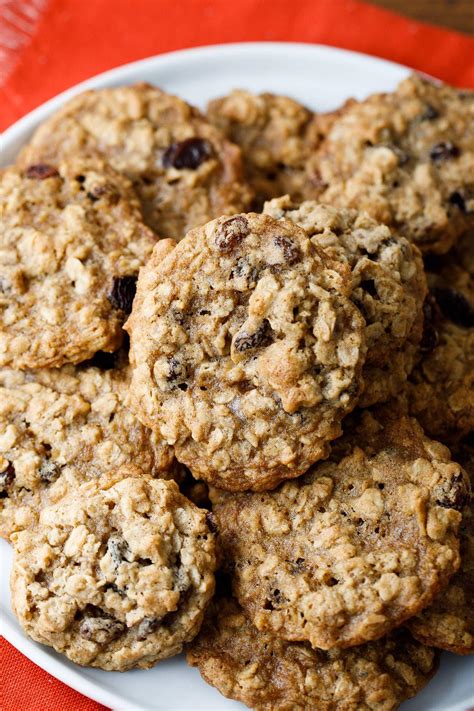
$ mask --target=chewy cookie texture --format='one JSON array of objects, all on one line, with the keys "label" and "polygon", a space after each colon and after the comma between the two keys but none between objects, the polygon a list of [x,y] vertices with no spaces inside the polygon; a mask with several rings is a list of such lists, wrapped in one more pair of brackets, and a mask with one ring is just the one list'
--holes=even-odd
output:
[{"label": "chewy cookie texture", "polygon": [[469,488],[466,475],[458,464],[451,462],[447,448],[424,437],[422,430],[414,420],[396,417],[392,422],[385,412],[380,422],[367,412],[358,424],[351,423],[328,461],[317,464],[297,482],[286,482],[273,492],[232,495],[216,490],[211,492],[223,556],[233,574],[234,593],[256,627],[290,640],[308,640],[314,648],[328,649],[348,647],[381,637],[428,605],[460,565],[458,533],[464,506],[468,503]]},{"label": "chewy cookie texture", "polygon": [[[79,366],[66,365],[59,369],[41,369],[23,372],[5,368],[0,371],[0,535],[7,537],[15,531],[31,526],[43,505],[54,502],[87,480],[97,478],[122,465],[137,464],[144,475],[172,478],[175,469],[173,450],[154,433],[143,426],[126,406],[130,375],[126,353],[118,355],[98,354],[95,359]],[[113,367],[103,368],[105,364]]]},{"label": "chewy cookie texture", "polygon": [[217,598],[209,607],[200,633],[190,646],[187,655],[188,663],[197,667],[204,679],[226,696],[241,701],[257,711],[279,711],[313,709],[332,711],[343,709],[354,711],[392,710],[397,708],[402,701],[415,695],[425,686],[437,669],[437,656],[435,650],[414,641],[406,631],[397,631],[379,641],[350,649],[325,651],[313,649],[306,644],[289,642],[257,630],[245,616],[236,601],[230,598]]},{"label": "chewy cookie texture", "polygon": [[320,138],[312,112],[302,105],[290,98],[269,93],[256,95],[244,90],[235,90],[227,96],[211,101],[207,108],[207,116],[229,139],[241,148],[245,171],[245,177],[253,188],[255,208],[260,209],[265,200],[287,194],[295,200],[302,200],[316,197],[320,183],[309,172],[310,163],[309,158],[316,147]]},{"label": "chewy cookie texture", "polygon": [[145,222],[161,236],[179,239],[190,229],[218,216],[239,211],[248,207],[251,193],[242,179],[241,157],[239,148],[225,139],[222,133],[205,119],[199,111],[182,100],[148,84],[143,83],[132,86],[85,92],[74,98],[40,127],[20,156],[20,161],[23,166],[38,162],[55,162],[59,159],[86,154],[99,155],[113,167],[131,179],[141,203]]},{"label": "chewy cookie texture", "polygon": [[133,370],[130,401],[140,419],[174,446],[178,457],[196,476],[228,490],[268,489],[283,479],[300,475],[315,461],[327,455],[329,442],[340,434],[340,420],[355,406],[361,387],[361,370],[365,354],[364,321],[351,300],[350,268],[313,245],[302,229],[288,221],[276,220],[269,216],[252,213],[217,220],[191,232],[177,245],[159,243],[139,278],[133,312],[126,325],[131,337],[131,359]]},{"label": "chewy cookie texture", "polygon": [[[14,165],[0,173],[0,534],[13,545],[12,606],[26,634],[82,665],[117,671],[148,667],[187,648],[187,661],[223,694],[260,711],[390,711],[422,689],[437,670],[438,648],[465,655],[474,652],[472,495],[474,410],[474,94],[412,76],[391,92],[349,102],[332,113],[317,115],[290,97],[236,90],[209,103],[206,114],[149,84],[88,91],[73,98],[39,128]],[[230,589],[214,594],[216,568]]]},{"label": "chewy cookie texture", "polygon": [[348,264],[351,270],[352,300],[359,309],[366,322],[365,334],[367,346],[367,353],[363,371],[364,391],[358,405],[366,407],[389,399],[401,390],[417,359],[419,342],[422,336],[423,313],[422,309],[426,291],[426,279],[419,249],[398,233],[372,219],[368,214],[342,208],[336,208],[313,201],[306,201],[297,206],[286,196],[266,203],[264,212],[279,219],[289,219],[303,228],[314,243],[335,259]]},{"label": "chewy cookie texture", "polygon": [[177,654],[198,631],[206,604],[214,592],[214,537],[207,524],[205,513],[180,494],[174,482],[135,477],[121,479],[118,471],[118,481],[104,479],[86,484],[54,506],[44,508],[35,527],[14,535],[15,554],[11,580],[13,608],[22,626],[32,638],[61,652],[76,663],[111,670],[124,671],[133,667],[148,668],[161,659]]},{"label": "chewy cookie texture", "polygon": [[0,365],[21,368],[56,367],[68,362],[76,363],[91,358],[98,350],[113,351],[119,347],[123,336],[122,325],[132,301],[124,297],[124,284],[135,280],[139,269],[151,253],[156,237],[143,223],[139,205],[129,181],[102,163],[76,160],[60,165],[32,164],[24,170],[13,167],[0,174]]},{"label": "chewy cookie texture", "polygon": [[415,74],[401,83],[393,93],[373,95],[361,102],[351,100],[335,114],[332,120],[323,115],[321,128],[324,138],[310,160],[313,172],[319,173],[321,188],[318,199],[342,207],[351,207],[368,212],[373,218],[398,229],[427,253],[445,253],[465,230],[474,225],[474,93],[431,82]]}]

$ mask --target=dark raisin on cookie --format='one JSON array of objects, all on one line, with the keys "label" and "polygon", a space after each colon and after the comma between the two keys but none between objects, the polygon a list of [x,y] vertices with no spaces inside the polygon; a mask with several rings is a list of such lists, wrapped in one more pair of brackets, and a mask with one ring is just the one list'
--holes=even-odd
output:
[{"label": "dark raisin on cookie", "polygon": [[110,302],[114,308],[120,309],[127,314],[131,313],[133,301],[136,293],[136,288],[137,276],[133,275],[132,276],[114,277],[112,289],[108,296]]},{"label": "dark raisin on cookie", "polygon": [[207,525],[209,529],[212,533],[217,533],[218,529],[217,521],[215,516],[212,512],[208,511],[205,516]]},{"label": "dark raisin on cookie", "polygon": [[101,644],[107,643],[120,636],[125,629],[125,625],[116,619],[104,614],[104,616],[85,616],[79,627],[79,632],[82,637],[88,640]]},{"label": "dark raisin on cookie", "polygon": [[123,539],[117,536],[111,536],[107,543],[107,550],[111,557],[113,562],[116,570],[126,559],[126,557],[130,552],[127,542]]},{"label": "dark raisin on cookie", "polygon": [[466,328],[474,327],[474,307],[468,301],[464,295],[451,287],[435,287],[432,292],[443,315],[456,325]]},{"label": "dark raisin on cookie", "polygon": [[228,219],[219,226],[215,242],[217,247],[222,253],[227,254],[233,252],[242,241],[244,239],[249,235],[250,231],[249,225],[247,219],[240,215]]},{"label": "dark raisin on cookie", "polygon": [[453,477],[449,490],[442,492],[436,502],[440,506],[444,508],[451,508],[460,512],[465,508],[469,501],[469,494],[464,477],[462,473],[459,473]]},{"label": "dark raisin on cookie", "polygon": [[49,460],[47,460],[42,463],[40,467],[39,472],[40,479],[44,482],[49,484],[55,481],[58,477],[61,471],[61,467],[56,463]]},{"label": "dark raisin on cookie", "polygon": [[178,360],[179,359],[173,356],[168,361],[168,380],[172,381],[181,380],[185,380],[187,375],[185,365]]},{"label": "dark raisin on cookie", "polygon": [[255,348],[267,345],[272,342],[272,329],[267,319],[264,320],[260,327],[254,333],[248,333],[244,332],[237,336],[234,341],[234,346],[237,351],[242,353]]},{"label": "dark raisin on cookie", "polygon": [[277,235],[274,239],[275,244],[282,252],[285,260],[288,265],[291,265],[301,260],[301,252],[298,246],[291,240],[286,237],[281,235]]},{"label": "dark raisin on cookie", "polygon": [[15,470],[13,465],[10,461],[7,466],[6,470],[0,473],[0,498],[5,498],[8,496],[7,489],[13,482],[15,478]]},{"label": "dark raisin on cookie", "polygon": [[57,169],[47,164],[36,164],[28,167],[25,172],[25,176],[30,179],[43,180],[52,177],[56,177],[60,175]]},{"label": "dark raisin on cookie", "polygon": [[137,630],[137,634],[136,639],[139,641],[143,641],[152,633],[156,630],[159,624],[159,619],[151,617],[145,617],[139,624]]},{"label": "dark raisin on cookie", "polygon": [[195,137],[196,138],[189,138],[183,141],[171,144],[166,150],[163,155],[162,162],[165,168],[185,169],[196,170],[200,165],[211,157],[212,150],[209,142],[203,139]]},{"label": "dark raisin on cookie", "polygon": [[460,153],[460,149],[455,145],[449,141],[447,142],[441,142],[435,145],[431,148],[430,155],[430,159],[435,163],[459,157]]}]

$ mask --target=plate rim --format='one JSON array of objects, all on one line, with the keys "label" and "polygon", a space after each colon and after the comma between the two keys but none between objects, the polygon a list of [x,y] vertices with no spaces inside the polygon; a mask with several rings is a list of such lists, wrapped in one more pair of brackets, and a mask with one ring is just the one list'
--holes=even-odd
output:
[{"label": "plate rim", "polygon": [[219,43],[192,47],[154,55],[120,65],[94,75],[53,96],[27,113],[5,129],[1,134],[3,143],[7,144],[16,140],[21,133],[29,131],[49,114],[75,95],[90,88],[95,88],[116,80],[116,76],[134,71],[145,65],[156,62],[160,63],[185,62],[197,55],[203,56],[228,52],[246,53],[256,50],[271,53],[277,50],[296,51],[309,51],[324,52],[332,55],[333,59],[338,58],[372,66],[376,64],[392,72],[417,71],[409,66],[379,57],[356,51],[325,44],[317,43],[273,41],[256,41],[254,42],[239,42]]},{"label": "plate rim", "polygon": [[[54,96],[33,109],[4,130],[1,135],[2,151],[23,138],[50,114],[78,93],[93,88],[98,88],[121,83],[127,85],[130,81],[126,76],[141,69],[156,64],[163,69],[168,65],[186,63],[198,56],[211,58],[215,55],[230,54],[244,55],[255,51],[270,55],[276,51],[283,51],[292,53],[305,52],[330,56],[333,61],[356,62],[373,70],[374,65],[399,78],[414,70],[410,67],[372,55],[330,45],[306,42],[259,41],[257,42],[239,42],[210,44],[154,55],[117,66],[92,76]],[[6,640],[28,659],[60,681],[83,695],[116,711],[144,711],[145,707],[136,705],[133,701],[126,701],[125,707],[123,698],[106,688],[87,678],[79,671],[84,667],[74,665],[65,658],[56,658],[53,650],[35,642],[25,635],[15,619],[11,620],[7,617],[2,620],[0,632]],[[446,711],[464,711],[468,699],[450,706]]]}]

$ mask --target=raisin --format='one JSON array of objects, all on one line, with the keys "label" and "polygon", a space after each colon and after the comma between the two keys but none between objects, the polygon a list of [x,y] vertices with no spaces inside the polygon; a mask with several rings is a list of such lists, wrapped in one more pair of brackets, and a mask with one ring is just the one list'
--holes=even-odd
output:
[{"label": "raisin", "polygon": [[25,176],[30,179],[43,180],[51,177],[55,177],[59,176],[58,170],[52,166],[45,164],[36,164],[28,167],[25,172]]},{"label": "raisin", "polygon": [[57,479],[61,471],[61,467],[56,463],[49,460],[46,460],[41,466],[39,471],[39,475],[42,481],[46,483],[51,483]]},{"label": "raisin", "polygon": [[126,597],[126,593],[124,589],[119,588],[115,583],[107,583],[103,588],[104,593],[110,590],[114,592],[122,597]]},{"label": "raisin", "polygon": [[208,511],[205,516],[207,525],[208,525],[209,530],[213,533],[217,533],[218,529],[216,517],[215,516],[212,512]]},{"label": "raisin", "polygon": [[241,278],[245,278],[247,284],[251,284],[256,282],[258,276],[258,272],[257,268],[251,266],[251,265],[246,258],[242,257],[237,260],[236,266],[232,270],[230,274],[231,279]]},{"label": "raisin", "polygon": [[301,260],[301,252],[299,248],[293,241],[282,235],[279,235],[274,238],[274,242],[276,246],[280,248],[283,253],[284,258],[287,264],[291,265]]},{"label": "raisin", "polygon": [[100,644],[104,644],[118,637],[125,629],[125,625],[117,620],[107,616],[102,617],[85,617],[81,623],[79,628],[79,632],[82,637],[86,639]]},{"label": "raisin", "polygon": [[249,334],[245,332],[235,338],[234,345],[235,349],[239,352],[245,352],[248,350],[267,345],[272,342],[272,329],[267,319],[265,319],[260,327],[253,333]]},{"label": "raisin", "polygon": [[468,301],[464,295],[451,287],[435,287],[432,292],[443,315],[456,325],[467,328],[474,326],[474,307]]},{"label": "raisin", "polygon": [[469,494],[462,473],[459,473],[454,476],[450,483],[450,487],[448,491],[443,493],[441,497],[437,499],[436,504],[445,508],[451,508],[457,511],[462,511],[469,501]]},{"label": "raisin", "polygon": [[116,571],[121,563],[125,560],[127,555],[130,551],[127,542],[121,538],[117,536],[111,536],[108,541],[107,546],[107,550],[111,557],[114,564]]},{"label": "raisin", "polygon": [[168,380],[172,381],[177,380],[185,380],[187,374],[185,365],[181,363],[177,358],[173,356],[169,359],[168,372]]},{"label": "raisin", "polygon": [[229,253],[233,252],[243,239],[249,235],[250,231],[249,225],[247,219],[240,215],[226,220],[220,224],[216,238],[215,243],[219,250],[224,253]]},{"label": "raisin", "polygon": [[464,198],[460,192],[456,191],[449,196],[449,203],[457,207],[462,213],[467,213],[466,204]]},{"label": "raisin", "polygon": [[12,484],[15,478],[15,470],[13,464],[9,463],[5,471],[0,473],[0,491],[2,495],[1,498],[5,498],[7,495],[6,488]]},{"label": "raisin", "polygon": [[448,141],[449,142],[441,142],[433,146],[430,152],[430,159],[434,162],[439,162],[451,159],[456,158],[460,155],[460,150],[457,146],[452,143]]},{"label": "raisin", "polygon": [[210,158],[212,150],[209,142],[197,137],[189,138],[183,141],[174,143],[167,148],[163,155],[162,163],[165,168],[172,167],[178,169],[186,169],[195,170],[204,162]]},{"label": "raisin", "polygon": [[137,635],[136,640],[142,641],[146,639],[148,635],[155,631],[157,628],[159,623],[159,619],[151,617],[145,617],[139,624],[137,630]]},{"label": "raisin", "polygon": [[425,109],[423,113],[421,114],[420,118],[422,121],[429,120],[427,121],[433,120],[439,117],[440,115],[438,110],[433,106],[431,104],[427,104]]},{"label": "raisin", "polygon": [[290,574],[294,575],[300,574],[306,571],[305,559],[300,557],[294,561],[290,561],[289,564]]},{"label": "raisin", "polygon": [[128,314],[132,311],[132,306],[136,291],[137,276],[124,276],[122,277],[114,277],[112,289],[108,296],[108,298],[113,307],[121,310]]}]

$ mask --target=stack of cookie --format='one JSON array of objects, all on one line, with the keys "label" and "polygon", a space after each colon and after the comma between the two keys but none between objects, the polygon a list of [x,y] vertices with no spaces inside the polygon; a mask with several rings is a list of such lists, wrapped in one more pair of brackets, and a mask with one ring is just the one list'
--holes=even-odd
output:
[{"label": "stack of cookie", "polygon": [[180,100],[148,85],[88,92],[72,100],[39,129],[0,182],[0,484],[0,533],[13,543],[12,605],[26,633],[78,663],[119,670],[148,667],[188,646],[188,662],[224,694],[257,709],[391,709],[418,692],[437,671],[437,648],[465,654],[474,652],[474,550],[469,476],[474,477],[474,231],[474,95],[411,76],[392,93],[349,102],[333,114],[317,115],[286,97],[237,91],[210,103],[206,117]]}]

